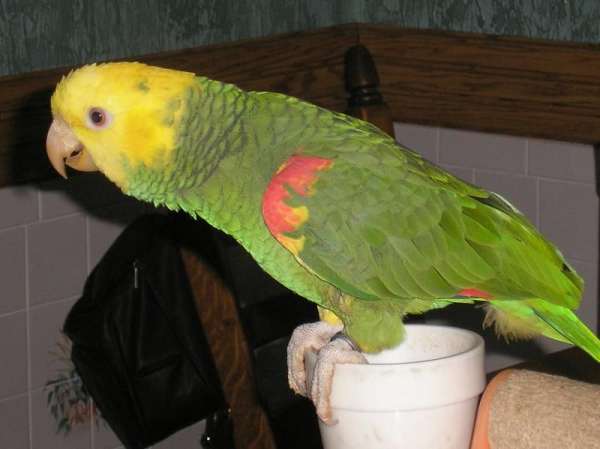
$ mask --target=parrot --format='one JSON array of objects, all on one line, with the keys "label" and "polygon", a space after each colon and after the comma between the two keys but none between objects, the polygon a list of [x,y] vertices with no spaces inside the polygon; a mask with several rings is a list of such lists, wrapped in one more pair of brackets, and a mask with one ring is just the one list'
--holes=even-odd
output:
[{"label": "parrot", "polygon": [[[56,171],[66,178],[66,166],[81,171],[100,171],[126,195],[201,219],[236,239],[270,277],[318,306],[320,321],[301,325],[293,332],[288,348],[288,377],[292,390],[313,400],[320,420],[333,423],[329,398],[336,363],[367,363],[364,355],[395,347],[404,340],[404,318],[461,302],[481,306],[486,311],[482,322],[509,340],[541,335],[580,347],[600,363],[600,340],[575,314],[582,297],[583,281],[554,244],[547,240],[518,209],[503,197],[455,177],[399,143],[372,124],[280,93],[244,91],[236,86],[188,72],[133,62],[111,62],[81,66],[59,80],[50,101],[52,120],[46,139],[47,157]],[[303,352],[310,347],[319,353],[313,381],[307,382]]]}]

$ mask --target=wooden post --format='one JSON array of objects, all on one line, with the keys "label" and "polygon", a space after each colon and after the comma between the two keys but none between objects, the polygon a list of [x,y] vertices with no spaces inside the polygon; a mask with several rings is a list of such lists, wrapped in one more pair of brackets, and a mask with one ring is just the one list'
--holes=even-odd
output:
[{"label": "wooden post", "polygon": [[230,408],[230,413],[233,423],[233,439],[236,449],[276,449],[275,441],[266,415],[258,401],[252,369],[251,356],[241,324],[234,297],[219,275],[191,251],[183,248],[182,256],[193,294],[200,320],[210,347],[226,400]]},{"label": "wooden post", "polygon": [[390,108],[384,101],[379,89],[379,77],[372,57],[368,49],[360,44],[352,47],[346,52],[345,59],[345,76],[346,88],[350,95],[348,101],[348,106],[347,113],[353,116],[372,123],[388,134],[394,135],[393,125]]}]

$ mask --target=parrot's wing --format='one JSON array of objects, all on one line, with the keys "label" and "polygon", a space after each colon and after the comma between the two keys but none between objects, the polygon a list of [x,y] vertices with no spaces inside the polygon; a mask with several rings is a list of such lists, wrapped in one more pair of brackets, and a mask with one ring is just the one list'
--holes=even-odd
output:
[{"label": "parrot's wing", "polygon": [[263,209],[266,223],[274,236],[295,255],[299,262],[316,275],[348,294],[361,299],[388,298],[402,300],[420,299],[429,300],[474,297],[488,299],[540,297],[565,306],[576,307],[581,291],[581,281],[576,274],[567,275],[563,258],[514,207],[500,197],[463,182],[409,151],[383,143],[371,146],[367,152],[304,149],[287,161],[274,176],[265,194]]}]

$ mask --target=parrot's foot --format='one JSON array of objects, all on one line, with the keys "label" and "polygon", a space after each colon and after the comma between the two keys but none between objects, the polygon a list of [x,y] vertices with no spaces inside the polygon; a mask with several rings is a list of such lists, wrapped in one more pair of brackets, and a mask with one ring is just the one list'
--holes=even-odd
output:
[{"label": "parrot's foot", "polygon": [[333,377],[336,364],[366,364],[367,361],[363,354],[355,349],[355,345],[349,340],[342,338],[338,338],[331,341],[319,350],[312,378],[312,385],[309,385],[310,393],[310,398],[315,405],[317,414],[322,421],[326,424],[331,425],[335,424],[332,416],[330,404],[330,399]]},{"label": "parrot's foot", "polygon": [[[335,365],[339,363],[354,363],[363,364],[367,362],[364,356],[356,350],[352,341],[345,337],[339,338],[335,335],[341,331],[342,326],[333,326],[323,322],[318,322],[300,326],[294,331],[288,347],[288,375],[291,388],[297,393],[310,398],[315,405],[317,414],[324,423],[330,425],[335,424],[331,416],[330,397]],[[309,386],[307,384],[304,363],[304,350],[312,348],[318,351],[312,379]]]},{"label": "parrot's foot", "polygon": [[332,325],[323,321],[319,321],[298,326],[294,331],[288,344],[287,351],[288,378],[291,389],[296,393],[308,397],[306,379],[306,374],[304,362],[304,355],[306,350],[311,349],[317,352],[328,343],[333,336],[342,330],[343,325]]}]

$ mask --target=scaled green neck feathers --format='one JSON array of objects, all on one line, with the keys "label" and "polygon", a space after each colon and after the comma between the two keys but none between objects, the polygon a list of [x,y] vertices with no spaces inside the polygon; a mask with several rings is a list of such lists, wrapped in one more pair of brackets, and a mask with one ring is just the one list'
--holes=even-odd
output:
[{"label": "scaled green neck feathers", "polygon": [[262,220],[259,207],[260,198],[272,175],[287,158],[314,137],[319,126],[318,121],[332,114],[317,107],[286,96],[268,93],[245,92],[235,86],[197,76],[197,84],[186,90],[184,101],[186,112],[178,129],[176,147],[167,165],[151,169],[147,167],[129,168],[129,184],[126,193],[143,200],[201,217],[216,227],[234,235],[240,230],[239,220]]},{"label": "scaled green neck feathers", "polygon": [[[176,139],[175,148],[167,162],[156,167],[139,166],[131,168],[127,193],[141,199],[174,209],[183,209],[189,212],[199,212],[194,209],[188,211],[184,195],[189,188],[201,188],[214,173],[222,161],[228,157],[238,156],[241,152],[250,149],[240,137],[245,136],[245,123],[241,118],[250,106],[247,95],[234,86],[198,77],[197,83],[185,90],[182,102],[186,111],[176,131]],[[231,114],[232,109],[237,114]]]}]

